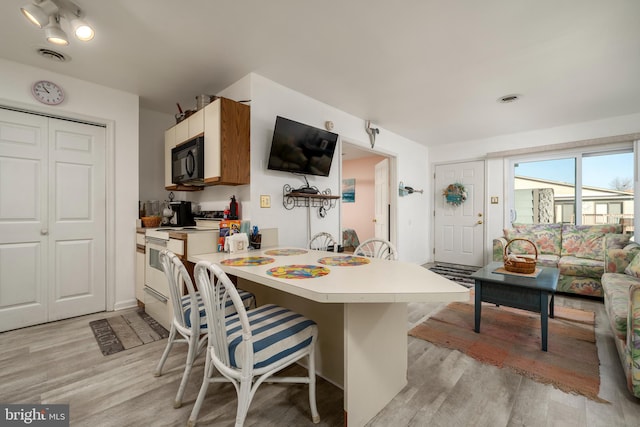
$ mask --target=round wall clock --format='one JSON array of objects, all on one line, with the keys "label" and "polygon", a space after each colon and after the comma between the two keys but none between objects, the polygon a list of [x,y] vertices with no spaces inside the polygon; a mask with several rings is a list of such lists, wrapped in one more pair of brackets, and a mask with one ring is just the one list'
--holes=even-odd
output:
[{"label": "round wall clock", "polygon": [[57,105],[64,101],[65,96],[63,91],[61,87],[54,83],[46,80],[42,80],[34,83],[32,87],[32,93],[36,100],[48,105]]}]

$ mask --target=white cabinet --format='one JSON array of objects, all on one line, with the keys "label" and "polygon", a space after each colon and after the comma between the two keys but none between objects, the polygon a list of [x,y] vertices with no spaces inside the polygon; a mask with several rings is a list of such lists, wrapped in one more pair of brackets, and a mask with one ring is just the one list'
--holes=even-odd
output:
[{"label": "white cabinet", "polygon": [[135,295],[136,299],[140,302],[144,301],[145,270],[145,237],[144,233],[136,233],[136,265],[135,288]]},{"label": "white cabinet", "polygon": [[165,142],[164,146],[165,160],[165,188],[168,190],[200,190],[196,187],[183,187],[172,183],[172,161],[171,150],[176,146],[199,135],[203,134],[204,130],[204,110],[199,110],[191,116],[165,131]]},{"label": "white cabinet", "polygon": [[171,162],[171,149],[176,146],[198,135],[204,134],[204,163],[205,185],[238,185],[250,183],[250,107],[226,98],[219,98],[165,132],[165,186],[167,190],[186,190],[197,191],[203,188],[191,186],[179,186],[172,183]]}]

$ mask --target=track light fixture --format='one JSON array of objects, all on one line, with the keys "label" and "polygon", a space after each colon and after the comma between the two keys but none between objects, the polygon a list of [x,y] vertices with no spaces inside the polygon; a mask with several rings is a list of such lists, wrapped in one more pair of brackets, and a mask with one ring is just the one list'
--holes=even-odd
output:
[{"label": "track light fixture", "polygon": [[69,42],[65,32],[61,29],[61,22],[63,18],[67,21],[77,39],[84,41],[89,41],[93,39],[95,35],[94,29],[86,23],[83,18],[83,14],[80,8],[69,0],[31,0],[33,2],[21,7],[21,12],[29,21],[38,27],[45,29],[45,38],[51,43],[58,45],[68,45]]}]

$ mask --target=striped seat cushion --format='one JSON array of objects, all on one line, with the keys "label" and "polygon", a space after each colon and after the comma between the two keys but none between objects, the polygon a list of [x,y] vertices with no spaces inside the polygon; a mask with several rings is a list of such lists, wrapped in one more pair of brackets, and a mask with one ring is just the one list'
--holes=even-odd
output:
[{"label": "striped seat cushion", "polygon": [[[295,312],[276,305],[269,304],[247,311],[253,338],[254,362],[254,369],[262,368],[278,361],[299,350],[309,346],[317,334],[317,327],[315,322]],[[242,328],[237,314],[227,318],[227,334],[229,345],[229,355],[231,367],[241,368],[246,344],[242,340]]]},{"label": "striped seat cushion", "polygon": [[[203,300],[199,292],[196,292],[196,296],[198,303],[198,308],[200,315],[200,328],[203,333],[207,330],[205,309]],[[183,310],[186,326],[191,328],[190,314],[191,316],[191,305],[189,295],[184,295],[181,300],[181,305]],[[241,289],[237,289],[238,293],[247,309],[256,306],[254,295]],[[236,313],[236,311],[231,300],[228,300],[226,304],[226,315],[229,316]]]}]

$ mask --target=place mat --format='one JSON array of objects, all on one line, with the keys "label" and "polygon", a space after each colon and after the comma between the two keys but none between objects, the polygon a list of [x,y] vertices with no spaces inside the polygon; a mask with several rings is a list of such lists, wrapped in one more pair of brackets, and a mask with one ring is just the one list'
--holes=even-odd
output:
[{"label": "place mat", "polygon": [[252,257],[247,257],[228,259],[219,262],[224,265],[233,266],[257,266],[273,263],[276,259],[267,257],[254,256]]},{"label": "place mat", "polygon": [[319,263],[332,266],[354,266],[365,265],[370,263],[369,259],[365,257],[355,256],[349,256],[335,256],[325,257],[318,260]]},{"label": "place mat", "polygon": [[268,275],[278,278],[287,279],[304,279],[320,277],[329,274],[330,270],[328,268],[314,265],[284,265],[286,266],[275,267],[267,271]]},{"label": "place mat", "polygon": [[492,272],[493,273],[510,275],[526,277],[536,277],[540,274],[541,270],[542,269],[536,267],[534,272],[532,273],[519,273],[507,271],[504,267],[500,267]]},{"label": "place mat", "polygon": [[263,253],[267,254],[265,255],[279,256],[283,256],[298,255],[307,253],[309,251],[302,249],[272,249],[274,250],[269,250]]}]

